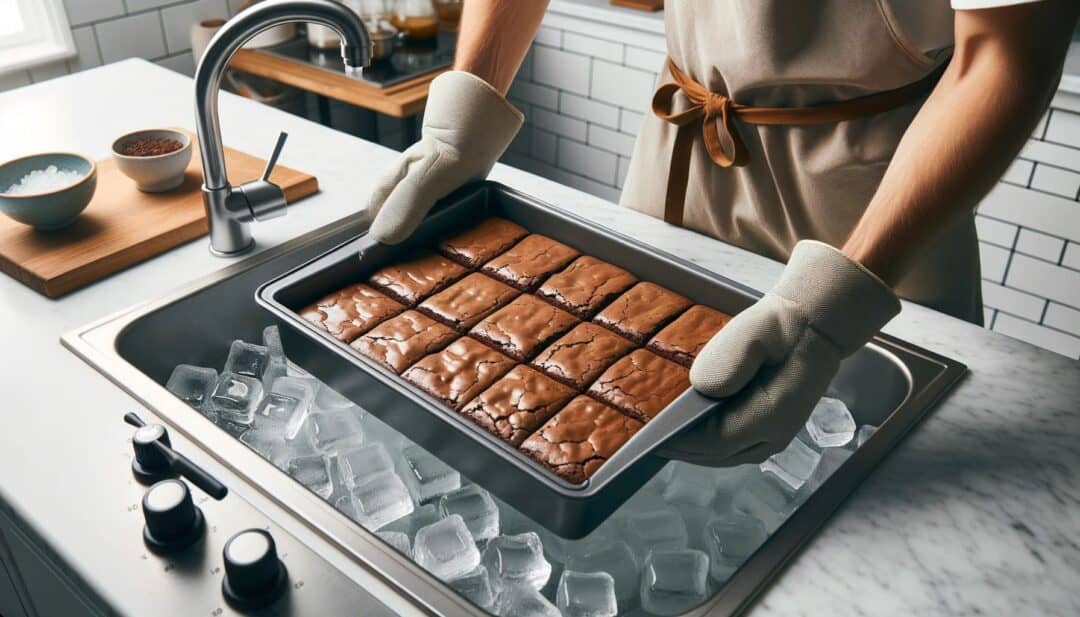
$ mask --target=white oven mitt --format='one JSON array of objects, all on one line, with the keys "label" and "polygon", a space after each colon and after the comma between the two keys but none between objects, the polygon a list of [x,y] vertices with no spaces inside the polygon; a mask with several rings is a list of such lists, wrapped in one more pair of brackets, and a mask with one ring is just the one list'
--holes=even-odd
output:
[{"label": "white oven mitt", "polygon": [[785,448],[798,433],[838,370],[840,361],[863,346],[900,310],[900,303],[890,288],[871,272],[825,243],[803,240],[796,245],[778,284],[754,305],[739,314],[706,344],[691,367],[690,380],[695,389],[709,397],[728,398],[714,414],[664,444],[658,454],[703,465],[724,466],[760,462]]},{"label": "white oven mitt", "polygon": [[524,121],[524,116],[497,91],[481,78],[465,71],[451,71],[438,76],[430,86],[420,140],[405,150],[398,159],[376,184],[368,207],[376,215],[369,233],[378,241],[389,244],[401,243],[415,230],[436,201],[467,182],[484,178],[514,138]]}]

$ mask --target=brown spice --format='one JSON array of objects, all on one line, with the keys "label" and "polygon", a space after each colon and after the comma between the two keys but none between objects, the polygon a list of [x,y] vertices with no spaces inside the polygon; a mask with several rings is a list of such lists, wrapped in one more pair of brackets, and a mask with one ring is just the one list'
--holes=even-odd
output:
[{"label": "brown spice", "polygon": [[121,154],[128,156],[156,156],[170,153],[181,149],[184,145],[179,141],[174,139],[164,138],[140,138],[125,142],[121,147]]}]

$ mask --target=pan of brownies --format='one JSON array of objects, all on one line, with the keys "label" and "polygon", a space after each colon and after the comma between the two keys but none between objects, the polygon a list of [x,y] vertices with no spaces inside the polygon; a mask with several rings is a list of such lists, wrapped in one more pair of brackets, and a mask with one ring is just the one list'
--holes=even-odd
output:
[{"label": "pan of brownies", "polygon": [[664,441],[715,409],[722,414],[722,404],[691,389],[687,372],[698,350],[739,311],[753,303],[760,293],[580,217],[491,181],[466,186],[442,200],[405,244],[385,246],[363,234],[262,285],[255,298],[281,325],[285,347],[301,366],[510,504],[564,538],[582,537],[596,527],[664,465],[664,460],[651,453]]}]

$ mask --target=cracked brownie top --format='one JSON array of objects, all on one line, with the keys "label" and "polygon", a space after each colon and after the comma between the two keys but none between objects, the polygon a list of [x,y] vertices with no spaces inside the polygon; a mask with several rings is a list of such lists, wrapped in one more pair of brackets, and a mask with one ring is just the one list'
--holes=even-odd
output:
[{"label": "cracked brownie top", "polygon": [[643,426],[641,422],[625,415],[609,406],[585,396],[578,396],[523,442],[519,449],[573,484],[580,484],[587,479]]},{"label": "cracked brownie top", "polygon": [[351,342],[363,333],[381,322],[402,311],[405,307],[400,303],[367,285],[361,283],[353,285],[322,298],[314,304],[300,311],[301,317],[346,343]]},{"label": "cracked brownie top", "polygon": [[688,370],[645,349],[639,349],[610,366],[590,387],[589,394],[644,422],[648,422],[690,386]]},{"label": "cracked brownie top", "polygon": [[386,321],[352,342],[351,347],[363,355],[376,361],[399,374],[409,366],[423,357],[440,349],[456,338],[457,334],[454,330],[416,311],[410,310]]},{"label": "cracked brownie top", "polygon": [[524,361],[549,342],[574,326],[578,321],[574,316],[533,296],[522,295],[503,308],[496,311],[473,327],[469,334],[473,337],[519,361]]},{"label": "cracked brownie top", "polygon": [[440,255],[429,252],[423,252],[405,260],[383,267],[372,274],[368,281],[370,285],[382,291],[393,298],[411,307],[415,305],[428,296],[446,287],[466,274],[466,268]]},{"label": "cracked brownie top", "polygon": [[572,389],[549,378],[538,371],[523,365],[517,365],[508,373],[485,390],[463,408],[461,413],[486,430],[515,446],[519,445],[534,431],[576,394]]},{"label": "cracked brownie top", "polygon": [[647,347],[663,357],[688,367],[707,342],[723,327],[731,320],[731,316],[701,305],[694,305],[671,323],[662,329],[648,342]]},{"label": "cracked brownie top", "polygon": [[438,245],[439,252],[451,259],[470,268],[475,268],[511,247],[528,233],[523,227],[503,218],[490,217],[468,230],[443,241]]},{"label": "cracked brownie top", "polygon": [[634,347],[632,342],[604,328],[592,323],[584,322],[551,344],[537,355],[532,364],[553,378],[578,390],[583,390],[609,366],[619,358],[630,352]]},{"label": "cracked brownie top", "polygon": [[531,234],[504,253],[491,260],[482,267],[482,271],[523,291],[533,291],[549,275],[560,270],[581,254],[577,250],[540,234]]},{"label": "cracked brownie top", "polygon": [[644,344],[649,337],[693,304],[689,299],[651,282],[641,282],[617,298],[597,315],[594,320],[639,344]]},{"label": "cracked brownie top", "polygon": [[417,308],[420,312],[456,329],[466,330],[494,311],[508,303],[520,293],[515,289],[480,273],[473,273],[423,301]]},{"label": "cracked brownie top", "polygon": [[618,267],[590,256],[581,256],[562,271],[553,275],[542,284],[536,293],[543,298],[583,319],[588,319],[608,302],[638,281],[633,275]]},{"label": "cracked brownie top", "polygon": [[515,361],[473,340],[462,336],[440,352],[426,356],[405,370],[402,377],[457,411],[466,403],[513,367]]}]

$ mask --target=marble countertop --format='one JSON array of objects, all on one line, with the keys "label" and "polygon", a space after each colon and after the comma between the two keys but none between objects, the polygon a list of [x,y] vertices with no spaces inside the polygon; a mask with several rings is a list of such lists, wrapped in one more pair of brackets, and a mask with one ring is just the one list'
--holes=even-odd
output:
[{"label": "marble countertop", "polygon": [[[750,610],[752,615],[873,615],[1010,614],[1073,615],[1080,613],[1080,479],[1080,363],[908,303],[885,331],[968,364],[971,372],[956,390],[885,460]],[[94,477],[35,445],[47,436],[71,439],[85,447],[72,455],[90,460],[101,450],[97,443],[123,434],[118,415],[136,403],[58,344],[62,333],[137,303],[162,296],[176,286],[224,267],[228,262],[211,257],[201,239],[54,302],[0,276],[0,386],[3,390],[4,429],[0,430],[0,505],[22,512],[61,557],[75,564],[86,557],[70,551],[62,521],[70,515],[54,491],[41,489],[66,478],[72,492],[63,498],[91,497]],[[47,149],[75,150],[101,159],[116,134],[157,124],[193,127],[191,80],[142,61],[131,60],[0,94],[0,160]],[[268,153],[279,128],[291,133],[280,162],[318,175],[323,192],[291,208],[288,216],[254,226],[260,250],[360,210],[375,174],[396,155],[393,151],[227,94],[220,102],[226,144],[251,153]],[[638,214],[545,179],[500,164],[491,177],[761,290],[770,286],[780,274],[782,265]],[[105,599],[147,591],[133,587],[100,590]],[[90,501],[81,514],[90,520],[111,515]],[[240,486],[236,491],[258,504],[256,492]],[[198,462],[220,471],[208,458],[192,454]],[[93,572],[82,572],[90,584],[101,584]]]}]

